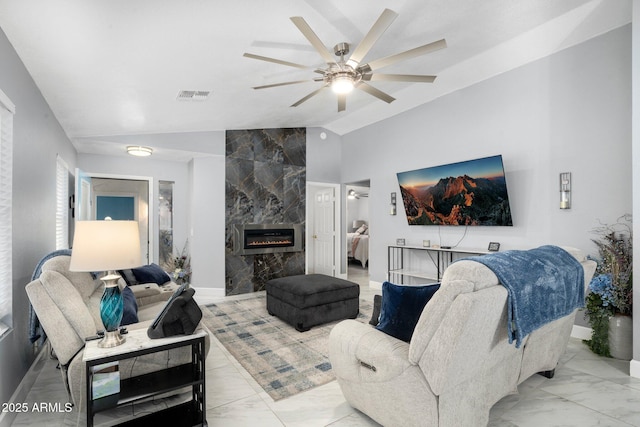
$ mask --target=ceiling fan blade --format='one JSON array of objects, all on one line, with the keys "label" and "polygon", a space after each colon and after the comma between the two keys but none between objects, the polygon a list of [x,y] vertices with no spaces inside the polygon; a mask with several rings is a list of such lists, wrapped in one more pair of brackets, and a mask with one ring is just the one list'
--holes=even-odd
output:
[{"label": "ceiling fan blade", "polygon": [[335,60],[332,54],[323,43],[307,23],[302,17],[290,17],[291,20],[302,33],[328,64],[335,64]]},{"label": "ceiling fan blade", "polygon": [[396,18],[397,18],[398,14],[390,9],[385,9],[378,19],[371,28],[364,38],[356,48],[347,62],[351,67],[356,68],[376,42]]},{"label": "ceiling fan blade", "polygon": [[362,76],[362,80],[369,81],[385,81],[408,82],[416,82],[431,83],[435,80],[437,76],[427,75],[418,75],[396,74],[383,74],[375,73],[373,74],[366,74]]},{"label": "ceiling fan blade", "polygon": [[295,103],[290,106],[292,107],[296,107],[298,106],[312,97],[316,95],[326,87],[327,86],[323,86],[318,89],[312,92],[301,99]]},{"label": "ceiling fan blade", "polygon": [[438,50],[447,47],[445,39],[443,39],[412,49],[383,58],[372,61],[359,68],[361,72],[367,72],[378,69],[391,65],[397,62],[406,60]]},{"label": "ceiling fan blade", "polygon": [[361,81],[356,87],[361,90],[388,103],[392,102],[396,99],[389,95]]},{"label": "ceiling fan blade", "polygon": [[340,112],[346,110],[346,94],[338,94],[338,112]]},{"label": "ceiling fan blade", "polygon": [[309,67],[299,64],[286,61],[268,57],[253,54],[249,53],[244,53],[244,57],[260,60],[274,63],[292,67],[303,69],[308,69]]},{"label": "ceiling fan blade", "polygon": [[253,89],[262,89],[283,86],[296,84],[309,82],[311,80],[301,80],[297,81],[293,81],[278,83],[253,87]]}]

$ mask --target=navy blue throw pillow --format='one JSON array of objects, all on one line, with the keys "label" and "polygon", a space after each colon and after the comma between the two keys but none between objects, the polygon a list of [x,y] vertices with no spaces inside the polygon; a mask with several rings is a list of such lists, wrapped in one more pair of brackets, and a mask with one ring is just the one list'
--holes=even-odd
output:
[{"label": "navy blue throw pillow", "polygon": [[130,269],[127,269],[123,270],[118,270],[118,272],[125,281],[127,285],[132,286],[137,285],[138,283],[137,279],[135,277],[132,270]]},{"label": "navy blue throw pillow", "polygon": [[138,282],[138,283],[142,284],[147,283],[155,283],[159,285],[163,285],[171,280],[170,276],[160,267],[156,264],[152,263],[152,264],[132,269],[133,274]]},{"label": "navy blue throw pillow", "polygon": [[384,282],[382,286],[382,300],[380,316],[380,320],[376,328],[385,333],[406,342],[409,342],[413,334],[415,327],[426,304],[440,287],[440,283],[422,286],[396,285],[389,282]]},{"label": "navy blue throw pillow", "polygon": [[137,314],[138,308],[134,293],[127,285],[122,291],[123,303],[123,315],[122,319],[120,323],[121,326],[132,324],[138,322],[138,316]]}]

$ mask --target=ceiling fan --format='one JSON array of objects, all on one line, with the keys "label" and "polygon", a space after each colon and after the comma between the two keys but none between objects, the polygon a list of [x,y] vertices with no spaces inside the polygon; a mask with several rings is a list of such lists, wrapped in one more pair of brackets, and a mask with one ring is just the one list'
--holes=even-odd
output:
[{"label": "ceiling fan", "polygon": [[[292,21],[326,62],[329,67],[315,69],[314,72],[322,75],[312,80],[322,82],[322,86],[291,105],[296,107],[330,86],[338,96],[338,112],[344,111],[346,107],[346,95],[356,88],[388,103],[396,99],[367,83],[373,81],[418,82],[432,83],[437,76],[427,75],[387,74],[375,73],[380,69],[387,66],[441,49],[446,47],[446,41],[443,39],[396,54],[362,64],[363,59],[379,38],[396,18],[399,14],[389,9],[385,9],[366,35],[350,56],[345,61],[345,57],[350,51],[350,45],[345,42],[337,44],[334,48],[334,54],[340,59],[336,61],[331,53],[302,17],[290,17]],[[313,68],[307,66],[291,62],[249,53],[244,53],[245,57],[302,69]],[[262,89],[308,82],[310,80],[299,80],[253,87],[253,89]]]},{"label": "ceiling fan", "polygon": [[367,193],[359,193],[354,190],[355,189],[351,189],[348,191],[348,195],[347,195],[349,199],[359,199],[362,197],[369,197],[369,194]]}]

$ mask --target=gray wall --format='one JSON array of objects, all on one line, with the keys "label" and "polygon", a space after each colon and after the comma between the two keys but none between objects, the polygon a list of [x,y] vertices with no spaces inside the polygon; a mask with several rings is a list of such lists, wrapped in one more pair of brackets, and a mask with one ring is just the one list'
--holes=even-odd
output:
[{"label": "gray wall", "polygon": [[[598,220],[613,222],[623,214],[631,212],[631,29],[628,25],[587,42],[441,98],[413,110],[343,136],[342,179],[346,183],[371,178],[370,205],[371,238],[370,269],[372,280],[380,282],[386,279],[386,246],[394,243],[396,238],[405,238],[408,244],[420,245],[424,238],[443,245],[453,245],[464,235],[464,227],[408,226],[402,206],[399,202],[397,217],[388,215],[389,193],[400,191],[395,173],[426,167],[499,154],[503,156],[514,223],[514,227],[470,227],[459,247],[486,249],[489,241],[501,241],[502,249],[527,248],[549,243],[574,246],[592,254],[597,254],[590,232]],[[572,209],[559,210],[558,173],[571,171],[573,180]]]},{"label": "gray wall", "polygon": [[[632,156],[633,164],[633,182],[640,183],[640,0],[634,0],[633,5],[633,14],[632,23],[633,27],[632,44],[635,48],[633,52],[632,65],[633,106],[632,111],[633,152]],[[640,377],[640,320],[640,295],[639,286],[635,286],[638,282],[634,280],[634,292],[633,296],[634,300],[634,311],[633,315],[634,321],[634,340],[633,359],[631,363],[631,376]],[[636,184],[633,188],[633,213],[635,219],[640,218],[640,186]],[[634,242],[634,270],[637,272],[640,267],[640,246]],[[635,236],[640,236],[640,221],[635,220],[633,225]]]},{"label": "gray wall", "polygon": [[[154,197],[158,196],[158,182],[162,180],[174,182],[173,214],[174,242],[177,250],[181,250],[186,240],[189,239],[193,273],[192,284],[195,288],[219,288],[222,295],[224,279],[224,206],[221,202],[224,198],[224,156],[213,154],[203,154],[195,158],[190,162],[180,162],[157,160],[152,157],[144,158],[78,154],[78,167],[87,173],[154,177]],[[154,202],[154,210],[150,215],[156,231],[158,230],[158,204]],[[157,262],[158,252],[156,239],[153,262]],[[213,133],[209,136],[213,142],[219,133]],[[189,134],[174,134],[175,138]],[[150,138],[146,145],[154,145]]]},{"label": "gray wall", "polygon": [[[331,183],[336,184],[341,182],[341,160],[342,140],[340,136],[326,129],[314,127],[315,128],[307,128],[307,181],[318,183]],[[327,139],[321,139],[320,134],[324,132]]]},{"label": "gray wall", "polygon": [[56,154],[60,154],[72,169],[76,163],[76,153],[61,127],[2,31],[0,29],[0,87],[16,106],[16,113],[14,117],[13,186],[13,331],[0,340],[0,401],[7,403],[34,359],[33,349],[28,340],[28,301],[24,288],[29,281],[34,268],[40,258],[55,249],[55,216]]},{"label": "gray wall", "polygon": [[224,295],[225,224],[224,190],[225,170],[225,157],[221,155],[197,158],[192,161],[192,174],[193,182],[191,186],[191,219],[189,232],[191,245],[193,275],[192,280],[193,285],[201,294],[204,288],[211,288],[217,291],[216,297]]}]

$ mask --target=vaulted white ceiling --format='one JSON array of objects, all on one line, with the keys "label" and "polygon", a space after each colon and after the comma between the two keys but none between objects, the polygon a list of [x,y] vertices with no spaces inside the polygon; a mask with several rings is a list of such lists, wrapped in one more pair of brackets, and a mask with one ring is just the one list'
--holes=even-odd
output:
[{"label": "vaulted white ceiling", "polygon": [[[548,55],[631,22],[631,0],[268,0],[28,0],[0,0],[0,24],[67,134],[83,152],[99,151],[94,140],[108,141],[110,136],[276,127],[322,127],[341,135],[407,110],[454,91]],[[313,68],[326,66],[321,58],[289,18],[301,15],[331,52],[336,43],[347,42],[356,46],[386,7],[400,14],[364,59],[372,60],[445,38],[448,48],[384,68],[384,73],[437,74],[435,83],[370,82],[374,86],[396,98],[391,105],[358,90],[348,96],[346,111],[338,113],[336,96],[328,89],[297,107],[289,106],[320,86]],[[242,57],[247,52],[312,66],[304,70]],[[176,99],[180,90],[212,91],[204,101],[186,101]],[[293,80],[310,80],[306,83],[259,90],[251,87]]]}]

